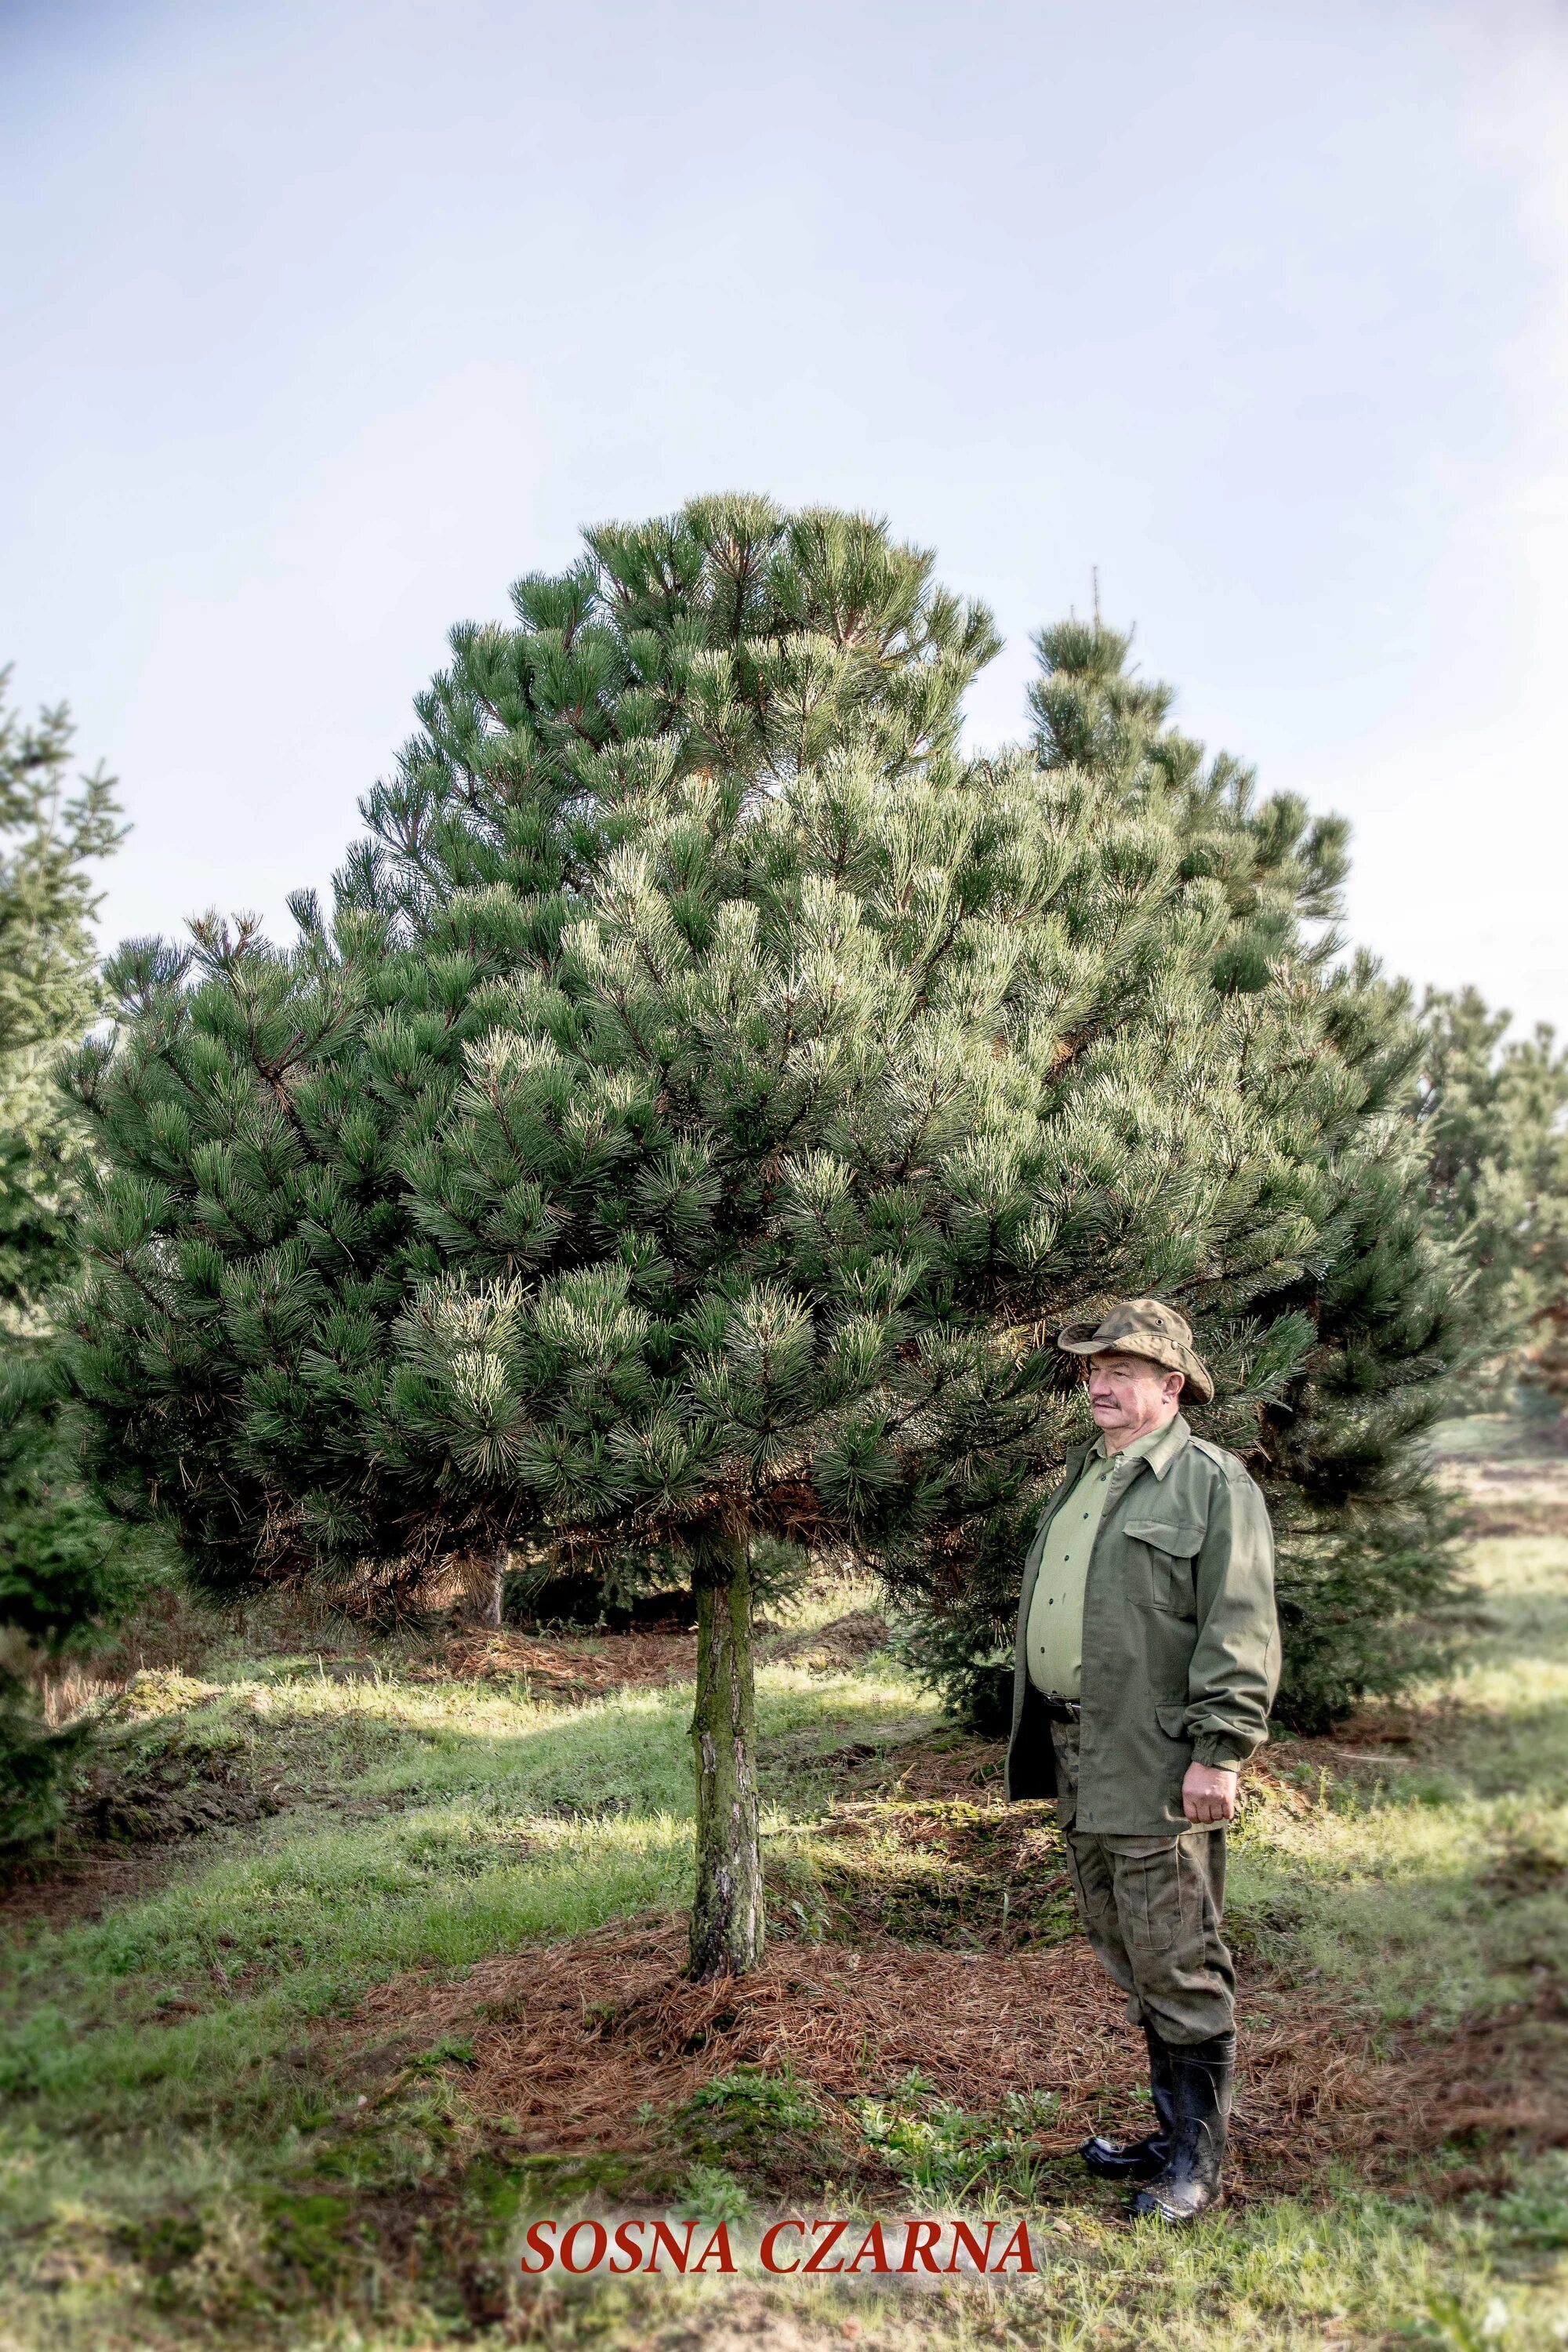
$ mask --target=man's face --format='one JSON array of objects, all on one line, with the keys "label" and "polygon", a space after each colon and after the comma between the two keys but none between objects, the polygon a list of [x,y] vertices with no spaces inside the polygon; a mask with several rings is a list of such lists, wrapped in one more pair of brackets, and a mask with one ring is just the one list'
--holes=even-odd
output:
[{"label": "man's face", "polygon": [[1165,1424],[1176,1412],[1184,1377],[1143,1357],[1111,1351],[1089,1357],[1087,1381],[1093,1419],[1111,1447],[1117,1449]]}]

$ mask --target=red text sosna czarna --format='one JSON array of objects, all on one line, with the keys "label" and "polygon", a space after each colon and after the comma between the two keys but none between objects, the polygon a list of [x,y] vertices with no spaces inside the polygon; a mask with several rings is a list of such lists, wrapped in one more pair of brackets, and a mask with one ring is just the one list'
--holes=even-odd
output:
[{"label": "red text sosna czarna", "polygon": [[[1037,2272],[1026,2221],[977,2224],[927,2218],[884,2222],[793,2217],[771,2224],[762,2233],[755,2256],[762,2271],[777,2275],[1020,2275]],[[739,2268],[727,2224],[627,2219],[617,2223],[583,2219],[567,2223],[543,2219],[528,2226],[520,2268],[530,2276],[558,2269],[571,2274],[733,2274]]]}]

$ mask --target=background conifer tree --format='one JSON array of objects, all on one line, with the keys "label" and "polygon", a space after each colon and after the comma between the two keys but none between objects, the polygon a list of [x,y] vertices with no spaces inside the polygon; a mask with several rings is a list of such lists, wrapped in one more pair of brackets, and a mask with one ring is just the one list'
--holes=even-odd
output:
[{"label": "background conifer tree", "polygon": [[[1151,1290],[1183,1306],[1217,1376],[1215,1404],[1189,1413],[1202,1432],[1240,1451],[1268,1493],[1279,1540],[1279,1590],[1287,1657],[1278,1711],[1300,1728],[1321,1728],[1360,1695],[1393,1686],[1419,1654],[1416,1625],[1449,1591],[1454,1522],[1420,1447],[1484,1328],[1466,1293],[1466,1265],[1428,1219],[1415,1104],[1422,1042],[1407,993],[1363,956],[1342,961],[1339,894],[1347,866],[1347,828],[1291,795],[1258,796],[1254,772],[1169,727],[1172,690],[1130,668],[1131,639],[1094,620],[1041,633],[1033,756],[1043,794],[1082,839],[1159,841],[1169,883],[1141,912],[1142,963],[1117,943],[1091,977],[1097,992],[1074,1011],[1039,1092],[1041,1124],[1092,1240],[1076,1267],[1058,1246],[1057,1323],[1118,1296]],[[1011,1698],[1013,1618],[1026,1527],[998,1523],[1004,1539],[942,1592],[922,1568],[913,1588],[929,1604],[908,1650],[973,1722],[998,1728]],[[1158,1182],[1173,1181],[1184,1207],[1168,1236],[1149,1231]],[[1146,1155],[1162,1137],[1165,1164],[1155,1175]]]},{"label": "background conifer tree", "polygon": [[1114,632],[1075,624],[1045,638],[1034,747],[977,762],[957,747],[962,692],[995,642],[987,616],[937,587],[928,558],[863,519],[720,499],[651,525],[592,532],[577,566],[518,583],[514,628],[464,628],[325,913],[302,898],[294,949],[208,921],[188,956],[146,943],[116,961],[120,1033],[76,1069],[108,1161],[67,1358],[97,1417],[99,1475],[125,1507],[173,1511],[211,1581],[281,1572],[411,1580],[452,1552],[685,1565],[699,1591],[699,1870],[692,1962],[699,1974],[751,1964],[762,1939],[751,1734],[750,1554],[760,1535],[855,1549],[924,1617],[923,1663],[962,1697],[982,1687],[1010,1622],[1029,1523],[1082,1410],[1054,1330],[1110,1294],[1156,1291],[1191,1310],[1221,1389],[1202,1426],[1248,1452],[1280,1509],[1298,1707],[1323,1713],[1389,1671],[1384,1628],[1442,1585],[1442,1531],[1411,1447],[1456,1351],[1451,1269],[1422,1223],[1410,1009],[1366,967],[1339,971],[1331,934],[1344,835],[1177,736]]},{"label": "background conifer tree", "polygon": [[72,725],[64,708],[47,709],[30,725],[4,702],[9,675],[0,671],[0,1326],[5,1359],[0,1380],[0,1848],[49,1828],[60,1811],[65,1765],[76,1742],[46,1733],[37,1699],[41,1664],[90,1644],[141,1589],[135,1548],[82,1487],[43,1354],[48,1296],[72,1268],[84,1168],[84,1129],[54,1080],[58,1055],[94,1020],[100,1002],[91,922],[96,902],[92,868],[121,838],[111,781],[100,770],[70,785]]},{"label": "background conifer tree", "polygon": [[1428,1188],[1437,1221],[1471,1268],[1475,1299],[1493,1355],[1494,1377],[1505,1389],[1520,1380],[1560,1409],[1568,1399],[1568,1055],[1544,1024],[1525,1039],[1509,1037],[1510,1014],[1489,1009],[1475,989],[1429,993],[1423,1009],[1424,1054],[1419,1113],[1426,1147]]},{"label": "background conifer tree", "polygon": [[100,997],[91,921],[96,904],[92,868],[121,838],[112,782],[100,769],[70,789],[72,724],[64,707],[46,709],[29,725],[5,701],[10,672],[0,670],[0,1311],[24,1326],[73,1259],[71,1226],[82,1133],[53,1080],[53,1064],[62,1042],[79,1036],[98,1013]]}]

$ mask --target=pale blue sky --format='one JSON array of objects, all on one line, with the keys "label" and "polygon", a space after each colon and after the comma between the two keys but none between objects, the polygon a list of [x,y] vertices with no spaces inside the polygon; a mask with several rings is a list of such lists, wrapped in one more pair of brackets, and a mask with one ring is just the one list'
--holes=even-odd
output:
[{"label": "pale blue sky", "polygon": [[1108,617],[1134,623],[1145,667],[1179,684],[1184,723],[1355,823],[1354,929],[1400,969],[1568,1024],[1563,636],[1568,633],[1568,15],[1555,0],[911,0],[541,6],[520,0],[226,0],[223,6],[0,3],[0,648],[23,702],[69,696],[86,750],[119,770],[136,831],[109,876],[106,933],[173,928],[206,904],[280,911],[289,888],[329,876],[456,618],[502,614],[510,578],[570,558],[576,526],[728,486],[879,509],[998,612],[1009,646],[972,702],[977,740],[1020,730],[1030,631],[1100,586]]}]

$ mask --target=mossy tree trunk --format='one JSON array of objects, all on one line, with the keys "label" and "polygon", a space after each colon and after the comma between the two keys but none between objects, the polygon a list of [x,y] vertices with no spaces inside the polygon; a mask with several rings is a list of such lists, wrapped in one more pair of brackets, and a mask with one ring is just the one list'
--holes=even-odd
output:
[{"label": "mossy tree trunk", "polygon": [[699,1982],[751,1969],[762,1958],[764,1936],[755,1767],[754,1686],[749,1548],[743,1529],[706,1532],[694,1549],[694,1583],[698,1612],[697,1693],[692,1727],[697,1777],[696,1889],[691,1918],[689,1975]]}]

